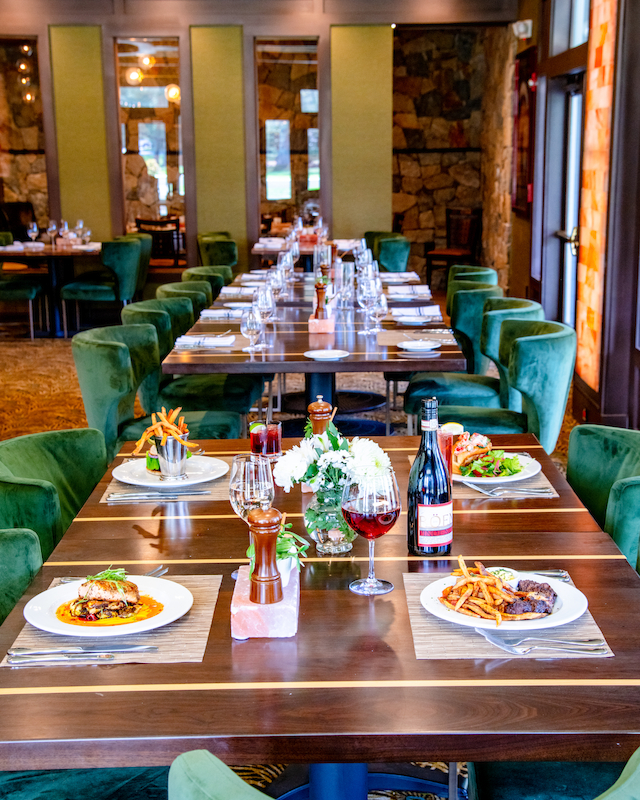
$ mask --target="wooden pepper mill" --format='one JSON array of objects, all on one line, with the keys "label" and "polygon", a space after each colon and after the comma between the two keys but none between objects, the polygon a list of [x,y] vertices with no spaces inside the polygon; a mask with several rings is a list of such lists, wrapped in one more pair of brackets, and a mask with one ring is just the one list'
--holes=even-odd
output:
[{"label": "wooden pepper mill", "polygon": [[313,434],[321,435],[325,432],[332,415],[332,405],[324,401],[322,395],[317,395],[316,401],[309,404],[307,411],[311,420]]},{"label": "wooden pepper mill", "polygon": [[325,301],[327,288],[325,283],[321,282],[315,284],[315,287],[317,303],[315,314],[315,318],[319,320],[323,320],[327,318]]},{"label": "wooden pepper mill", "polygon": [[276,562],[276,542],[281,529],[282,515],[277,509],[271,508],[264,510],[257,508],[250,511],[248,517],[252,539],[255,549],[255,566],[251,576],[250,597],[251,602],[264,605],[280,602],[283,598],[282,582]]}]

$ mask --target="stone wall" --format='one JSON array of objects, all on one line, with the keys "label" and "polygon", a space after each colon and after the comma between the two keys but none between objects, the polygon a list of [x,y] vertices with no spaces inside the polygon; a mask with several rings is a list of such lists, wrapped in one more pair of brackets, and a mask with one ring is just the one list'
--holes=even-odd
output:
[{"label": "stone wall", "polygon": [[[0,201],[7,202],[31,201],[39,226],[46,227],[49,215],[49,209],[41,99],[37,68],[37,54],[35,40],[27,43],[33,49],[30,55],[24,55],[19,48],[26,40],[0,41]],[[27,86],[20,83],[21,75],[16,66],[19,60],[23,60],[28,64],[29,72],[25,75],[31,83]],[[33,97],[33,102],[25,102],[24,95],[27,90]]]},{"label": "stone wall", "polygon": [[508,289],[511,233],[511,176],[512,154],[512,97],[514,78],[514,69],[517,41],[509,28],[488,28],[484,40],[487,67],[482,107],[483,112],[482,145],[482,190],[483,224],[482,252],[483,264],[498,270],[500,286]]}]

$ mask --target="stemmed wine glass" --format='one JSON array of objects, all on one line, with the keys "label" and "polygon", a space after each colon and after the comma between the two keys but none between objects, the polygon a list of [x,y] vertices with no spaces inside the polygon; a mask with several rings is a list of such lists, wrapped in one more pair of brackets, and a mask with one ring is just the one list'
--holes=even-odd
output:
[{"label": "stemmed wine glass", "polygon": [[69,233],[69,229],[67,221],[61,219],[59,227],[59,234],[63,239],[66,246],[68,239]]},{"label": "stemmed wine glass", "polygon": [[256,507],[265,510],[271,507],[274,497],[274,483],[269,459],[263,456],[249,453],[245,453],[234,456],[231,469],[229,488],[229,497],[232,508],[237,515],[246,522],[249,512]]},{"label": "stemmed wine glass", "polygon": [[379,332],[383,330],[381,322],[388,314],[388,304],[386,296],[382,291],[377,296],[371,310],[372,315],[375,320],[375,326],[370,330],[373,332]]},{"label": "stemmed wine glass", "polygon": [[32,242],[35,242],[39,232],[37,222],[33,221],[28,224],[27,231],[29,237]]},{"label": "stemmed wine glass", "polygon": [[243,336],[249,339],[250,345],[243,348],[243,352],[253,353],[260,349],[256,343],[262,331],[262,321],[260,315],[253,306],[250,308],[245,309],[242,315],[240,330]]},{"label": "stemmed wine glass", "polygon": [[388,532],[396,522],[401,512],[401,502],[394,471],[389,466],[381,474],[373,475],[368,474],[370,469],[355,470],[344,488],[342,499],[342,514],[350,528],[369,541],[369,570],[367,578],[352,582],[348,588],[355,593],[365,595],[374,595],[385,594],[394,589],[393,584],[387,581],[376,579],[374,572],[374,549],[375,539]]},{"label": "stemmed wine glass", "polygon": [[50,238],[50,243],[55,249],[55,237],[57,230],[57,224],[55,220],[50,219],[48,223],[47,229],[47,233]]},{"label": "stemmed wine glass", "polygon": [[375,281],[371,279],[364,279],[360,278],[358,281],[356,298],[359,306],[365,311],[365,326],[362,331],[358,331],[358,335],[364,335],[369,334],[372,330],[367,326],[369,325],[368,318],[377,298],[377,287]]},{"label": "stemmed wine glass", "polygon": [[265,285],[256,290],[253,297],[253,307],[258,313],[262,321],[263,327],[263,331],[265,335],[265,341],[257,346],[260,349],[268,349],[269,345],[266,342],[266,324],[271,319],[275,312],[276,308],[276,302],[271,288],[267,285]]}]

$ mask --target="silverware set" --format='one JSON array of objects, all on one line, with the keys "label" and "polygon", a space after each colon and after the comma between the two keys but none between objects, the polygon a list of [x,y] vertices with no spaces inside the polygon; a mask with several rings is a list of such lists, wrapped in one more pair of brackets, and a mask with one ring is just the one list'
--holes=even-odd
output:
[{"label": "silverware set", "polygon": [[112,492],[106,496],[107,503],[128,502],[135,502],[149,500],[165,501],[170,500],[178,500],[183,497],[198,495],[206,495],[211,494],[211,490],[191,490],[187,489],[181,490],[176,489],[166,490],[167,491],[154,490],[143,492]]},{"label": "silverware set", "polygon": [[60,648],[24,648],[16,647],[10,648],[7,654],[7,662],[13,666],[24,666],[36,664],[89,663],[108,663],[114,659],[116,654],[134,652],[157,652],[158,646],[151,645],[104,644],[106,645],[60,647]]},{"label": "silverware set", "polygon": [[[168,568],[167,568],[162,564],[147,572],[143,576],[150,577],[160,577],[168,572]],[[60,583],[65,584],[74,582],[83,580],[82,581],[86,580],[86,576],[65,576],[60,579]]]},{"label": "silverware set", "polygon": [[482,486],[466,481],[461,481],[462,484],[480,493],[489,497],[498,498],[510,495],[537,497],[547,498],[556,496],[552,490],[544,488],[523,488],[515,486],[492,486],[490,487]]},{"label": "silverware set", "polygon": [[491,631],[481,628],[475,628],[476,633],[481,635],[492,644],[509,653],[517,655],[525,655],[534,650],[540,649],[558,651],[568,653],[579,653],[587,655],[603,655],[609,652],[604,638],[590,639],[572,638],[560,639],[537,637],[530,636],[510,641]]}]

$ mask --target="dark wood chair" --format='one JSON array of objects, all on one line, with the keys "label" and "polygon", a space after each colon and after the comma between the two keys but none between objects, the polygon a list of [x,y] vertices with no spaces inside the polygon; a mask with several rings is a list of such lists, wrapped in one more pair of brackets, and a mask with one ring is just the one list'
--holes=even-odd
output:
[{"label": "dark wood chair", "polygon": [[32,203],[28,201],[20,201],[3,203],[1,207],[3,212],[2,221],[7,224],[0,226],[3,230],[10,230],[15,241],[28,241],[29,237],[27,231],[29,223],[37,221]]},{"label": "dark wood chair", "polygon": [[136,219],[136,226],[138,231],[152,235],[152,241],[151,260],[156,261],[173,262],[173,264],[155,264],[155,266],[179,266],[180,246],[181,239],[178,216],[169,218],[153,220],[141,219]]},{"label": "dark wood chair", "polygon": [[481,238],[481,210],[463,209],[446,209],[446,224],[447,244],[446,248],[435,248],[426,254],[426,283],[430,285],[433,269],[445,268],[447,272],[447,279],[449,267],[454,264],[471,264],[478,263],[479,249]]}]

